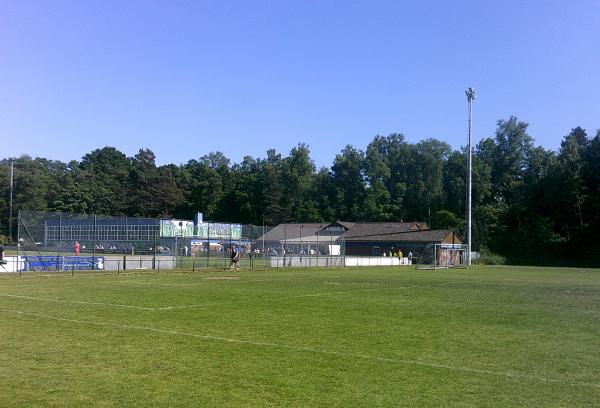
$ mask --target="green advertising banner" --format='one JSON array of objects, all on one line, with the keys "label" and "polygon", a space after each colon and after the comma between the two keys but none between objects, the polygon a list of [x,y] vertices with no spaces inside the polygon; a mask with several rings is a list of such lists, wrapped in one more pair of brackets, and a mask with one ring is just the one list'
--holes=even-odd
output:
[{"label": "green advertising banner", "polygon": [[237,240],[241,239],[242,235],[242,228],[241,224],[234,224],[212,223],[200,223],[196,229],[196,233],[195,237],[199,238],[212,239],[226,239]]},{"label": "green advertising banner", "polygon": [[160,237],[168,237],[212,239],[224,239],[239,240],[242,236],[242,228],[241,224],[234,224],[216,223],[202,222],[195,228],[193,221],[171,220],[161,220],[160,227]]},{"label": "green advertising banner", "polygon": [[161,220],[160,225],[160,237],[192,237],[194,234],[194,224],[192,221],[174,220]]}]

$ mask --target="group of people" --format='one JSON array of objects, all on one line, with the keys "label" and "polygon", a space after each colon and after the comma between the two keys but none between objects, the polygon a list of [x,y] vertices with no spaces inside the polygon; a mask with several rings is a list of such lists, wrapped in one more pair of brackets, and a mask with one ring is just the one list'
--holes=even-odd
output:
[{"label": "group of people", "polygon": [[168,246],[164,245],[157,245],[156,248],[156,252],[160,254],[167,253],[167,254],[171,252],[171,250]]},{"label": "group of people", "polygon": [[[154,247],[150,246],[143,248],[134,246],[134,245],[126,243],[122,243],[118,246],[114,244],[110,244],[98,243],[94,245],[91,245],[91,249],[86,249],[86,244],[81,244],[77,241],[75,241],[73,249],[76,256],[84,252],[90,253],[94,250],[96,253],[115,254],[128,254],[135,255],[136,251],[142,254],[152,254],[154,251]],[[167,246],[160,246],[156,246],[156,253],[168,253],[172,250]]]},{"label": "group of people", "polygon": [[113,251],[117,251],[118,249],[116,245],[109,245],[107,249],[103,244],[97,244],[96,246],[96,250],[100,251],[104,251],[108,249],[108,250]]},{"label": "group of people", "polygon": [[[390,256],[391,257],[396,257],[400,258],[404,257],[402,250],[398,250],[397,252],[394,252],[392,249],[388,255],[388,253],[384,251],[383,254],[384,257]],[[407,255],[407,257],[409,260],[409,262],[412,261],[413,254],[410,250]]]},{"label": "group of people", "polygon": [[[264,253],[268,255],[278,256],[279,255],[311,255],[315,256],[322,255],[321,251],[318,249],[307,249],[303,248],[283,247],[283,246],[279,249],[271,247],[264,249]],[[256,248],[257,253],[261,252]]]}]

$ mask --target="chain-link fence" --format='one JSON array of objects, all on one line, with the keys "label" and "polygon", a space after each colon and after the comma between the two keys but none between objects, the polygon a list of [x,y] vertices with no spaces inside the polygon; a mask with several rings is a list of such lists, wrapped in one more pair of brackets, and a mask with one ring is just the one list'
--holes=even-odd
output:
[{"label": "chain-link fence", "polygon": [[[339,221],[315,223],[283,223],[273,227],[216,222],[195,221],[151,218],[120,217],[56,212],[20,211],[17,220],[18,244],[15,251],[0,261],[0,272],[59,271],[122,271],[180,269],[190,270],[205,269],[251,269],[301,267],[348,267],[401,266],[432,262],[421,252],[433,245],[449,245],[453,248],[461,243],[450,230],[431,230],[426,226],[415,223],[358,223]],[[451,264],[461,263],[449,257]]]},{"label": "chain-link fence", "polygon": [[[174,269],[231,268],[253,269],[278,267],[345,266],[343,257],[345,248],[342,236],[345,230],[331,223],[315,223],[281,224],[275,227],[224,223],[150,218],[114,217],[91,214],[33,211],[19,211],[17,223],[18,244],[10,265],[4,267],[5,271],[21,272],[44,271],[123,271]],[[237,252],[239,259],[234,258]]]},{"label": "chain-link fence", "polygon": [[267,258],[270,267],[306,267],[329,266],[345,266],[345,249],[343,234],[346,229],[335,223],[288,223],[280,224],[268,231],[260,238],[263,252]]}]

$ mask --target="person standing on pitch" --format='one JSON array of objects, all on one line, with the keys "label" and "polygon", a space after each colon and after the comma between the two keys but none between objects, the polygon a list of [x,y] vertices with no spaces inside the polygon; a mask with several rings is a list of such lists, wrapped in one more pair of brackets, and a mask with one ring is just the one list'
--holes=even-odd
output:
[{"label": "person standing on pitch", "polygon": [[78,256],[80,252],[80,243],[79,245],[78,241],[75,241],[74,247],[75,255]]},{"label": "person standing on pitch", "polygon": [[239,252],[235,246],[236,245],[232,245],[231,248],[231,258],[230,269],[234,269],[238,270],[240,269],[239,258],[240,255]]}]

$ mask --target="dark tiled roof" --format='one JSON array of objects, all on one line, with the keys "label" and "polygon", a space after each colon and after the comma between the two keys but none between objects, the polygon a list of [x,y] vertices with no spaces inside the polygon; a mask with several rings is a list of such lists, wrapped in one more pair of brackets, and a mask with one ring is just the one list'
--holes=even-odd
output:
[{"label": "dark tiled roof", "polygon": [[426,223],[408,222],[380,222],[372,223],[362,222],[356,224],[344,234],[342,238],[347,240],[354,238],[363,238],[367,240],[372,236],[376,236],[397,233],[401,233],[411,231],[417,231],[427,229],[429,229]]},{"label": "dark tiled roof", "polygon": [[[357,223],[341,221],[335,221],[339,224],[349,229],[340,237],[341,240],[357,242],[383,242],[387,241],[402,242],[443,242],[447,239],[453,241],[452,230],[430,230],[426,223],[418,222],[402,222],[398,223],[390,222],[377,222],[373,223],[361,222]],[[298,239],[304,237],[317,236],[317,233],[333,223],[286,223],[278,225],[264,234],[264,241],[278,241]],[[457,244],[461,242],[458,237],[454,236],[454,240]],[[256,240],[259,241],[263,240],[263,235]]]},{"label": "dark tiled roof", "polygon": [[449,230],[418,230],[416,231],[394,232],[385,234],[381,234],[364,236],[356,236],[350,237],[344,236],[345,241],[364,242],[387,242],[391,241],[396,242],[445,242],[462,243],[458,236],[454,235],[453,231]]},{"label": "dark tiled roof", "polygon": [[293,239],[308,236],[316,235],[318,231],[330,224],[328,223],[286,223],[284,224],[280,224],[270,230],[265,234],[257,239],[257,241],[263,241],[263,237],[265,241],[280,241],[288,239]]}]

